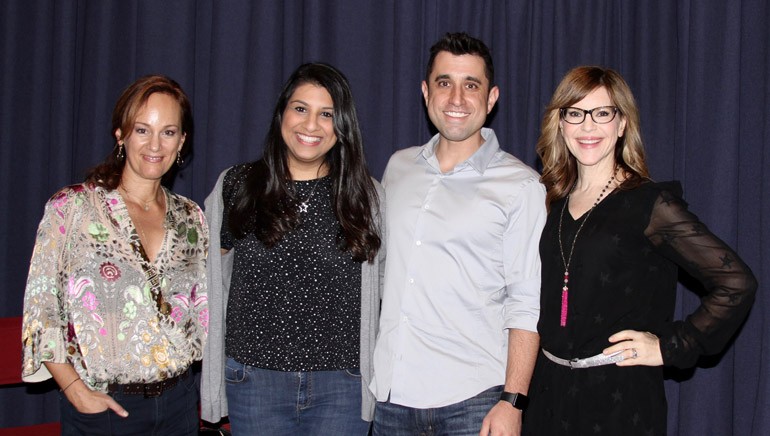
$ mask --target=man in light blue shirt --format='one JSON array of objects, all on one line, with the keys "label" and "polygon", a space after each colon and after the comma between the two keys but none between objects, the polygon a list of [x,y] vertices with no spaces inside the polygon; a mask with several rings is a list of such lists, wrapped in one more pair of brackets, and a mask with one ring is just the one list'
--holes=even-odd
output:
[{"label": "man in light blue shirt", "polygon": [[465,34],[448,34],[432,47],[427,74],[421,86],[429,116],[439,133],[423,146],[400,150],[391,157],[383,178],[387,201],[386,218],[388,256],[379,332],[374,354],[374,377],[370,387],[377,399],[373,435],[453,434],[518,435],[539,343],[536,327],[539,314],[540,272],[539,239],[545,220],[545,191],[536,172],[511,155],[501,150],[494,132],[482,127],[498,98],[491,55],[484,43]]}]

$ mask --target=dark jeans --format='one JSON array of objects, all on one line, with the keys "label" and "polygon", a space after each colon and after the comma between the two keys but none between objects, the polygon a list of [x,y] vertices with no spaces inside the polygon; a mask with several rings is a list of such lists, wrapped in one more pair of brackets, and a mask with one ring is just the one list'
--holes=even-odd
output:
[{"label": "dark jeans", "polygon": [[299,372],[287,372],[262,369],[240,363],[227,357],[225,370],[226,390],[230,423],[233,434],[246,436],[265,435],[329,435],[342,436],[351,435],[366,436],[370,424],[361,419],[362,383],[359,369],[350,370]]},{"label": "dark jeans", "polygon": [[373,436],[411,436],[415,435],[428,436],[477,436],[480,431],[484,417],[499,400],[503,386],[496,386],[466,400],[446,406],[437,408],[420,409],[402,406],[389,402],[377,402],[373,426]]},{"label": "dark jeans", "polygon": [[109,409],[101,413],[87,414],[78,412],[65,396],[60,394],[61,428],[63,436],[78,435],[129,435],[186,436],[197,435],[199,425],[198,402],[198,392],[194,376],[189,375],[180,381],[172,388],[153,398],[146,398],[142,395],[116,393],[110,395],[129,412],[128,418],[122,418]]}]

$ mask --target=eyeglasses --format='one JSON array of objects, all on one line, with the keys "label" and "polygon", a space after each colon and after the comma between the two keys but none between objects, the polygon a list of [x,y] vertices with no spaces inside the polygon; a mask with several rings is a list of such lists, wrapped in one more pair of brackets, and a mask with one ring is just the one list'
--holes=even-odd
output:
[{"label": "eyeglasses", "polygon": [[581,124],[585,119],[586,114],[589,114],[594,122],[598,124],[605,124],[611,122],[619,111],[617,107],[611,106],[604,106],[586,110],[574,107],[560,108],[561,118],[568,123],[573,124]]}]

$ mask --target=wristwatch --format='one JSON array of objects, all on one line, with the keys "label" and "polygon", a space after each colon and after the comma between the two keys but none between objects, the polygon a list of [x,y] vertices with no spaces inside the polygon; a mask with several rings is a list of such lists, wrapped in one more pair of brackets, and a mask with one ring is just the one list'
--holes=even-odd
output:
[{"label": "wristwatch", "polygon": [[512,393],[503,391],[500,397],[500,401],[505,401],[510,403],[514,408],[524,411],[527,407],[529,402],[529,398],[525,395],[521,393]]}]

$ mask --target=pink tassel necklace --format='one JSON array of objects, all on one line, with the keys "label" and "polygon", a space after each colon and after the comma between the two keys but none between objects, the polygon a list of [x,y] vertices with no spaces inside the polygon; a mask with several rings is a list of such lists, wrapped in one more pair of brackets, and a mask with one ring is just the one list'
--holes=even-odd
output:
[{"label": "pink tassel necklace", "polygon": [[[559,247],[564,269],[564,280],[562,289],[561,300],[560,327],[565,327],[567,320],[569,285],[568,287],[569,278],[569,268],[574,250],[576,241],[580,232],[591,213],[602,199],[612,183],[615,179],[619,167],[615,167],[612,176],[603,189],[594,204],[585,215],[581,223],[576,232],[570,247],[569,256],[565,258],[562,239],[562,230],[563,216],[569,202],[570,191],[565,201],[561,211],[558,232]],[[574,190],[574,184],[572,189]]]}]

